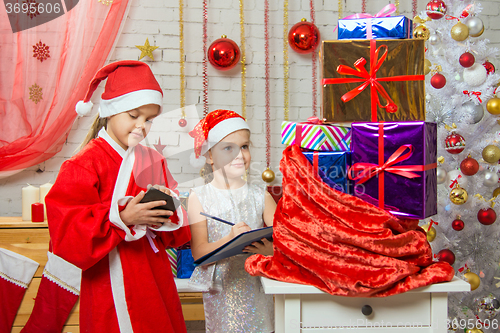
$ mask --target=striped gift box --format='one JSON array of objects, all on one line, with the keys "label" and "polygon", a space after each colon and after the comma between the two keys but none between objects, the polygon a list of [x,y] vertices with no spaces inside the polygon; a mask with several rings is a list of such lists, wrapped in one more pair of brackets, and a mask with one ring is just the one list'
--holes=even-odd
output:
[{"label": "striped gift box", "polygon": [[350,151],[351,133],[351,128],[326,124],[300,123],[287,121],[283,121],[281,127],[282,144],[291,145],[296,144],[297,128],[299,126],[300,140],[299,146],[303,148],[320,151]]},{"label": "striped gift box", "polygon": [[177,277],[177,250],[173,248],[167,248],[166,251],[169,258],[170,263],[172,272],[174,277]]}]

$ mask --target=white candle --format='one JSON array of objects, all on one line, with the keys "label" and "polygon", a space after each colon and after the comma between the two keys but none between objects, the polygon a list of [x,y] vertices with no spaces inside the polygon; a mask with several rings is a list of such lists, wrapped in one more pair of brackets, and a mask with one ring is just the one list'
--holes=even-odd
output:
[{"label": "white candle", "polygon": [[45,198],[45,197],[53,185],[54,184],[48,183],[47,183],[40,186],[40,203],[43,203],[44,205],[44,218],[47,219],[46,211]]},{"label": "white candle", "polygon": [[22,188],[22,220],[25,221],[30,221],[31,219],[31,204],[39,202],[39,188],[33,186],[28,184],[28,186]]}]

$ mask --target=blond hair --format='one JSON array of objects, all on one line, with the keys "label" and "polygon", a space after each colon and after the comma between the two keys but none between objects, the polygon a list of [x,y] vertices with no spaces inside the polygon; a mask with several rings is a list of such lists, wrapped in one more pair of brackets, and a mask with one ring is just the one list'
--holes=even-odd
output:
[{"label": "blond hair", "polygon": [[95,117],[90,129],[86,137],[78,149],[79,150],[83,149],[91,140],[97,138],[99,131],[103,128],[107,129],[106,128],[107,124],[107,118],[101,118],[98,113]]}]

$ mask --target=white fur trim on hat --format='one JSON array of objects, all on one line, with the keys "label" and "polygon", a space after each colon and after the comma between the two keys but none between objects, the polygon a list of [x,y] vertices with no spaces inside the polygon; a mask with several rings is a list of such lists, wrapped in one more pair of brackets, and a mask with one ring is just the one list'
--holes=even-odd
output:
[{"label": "white fur trim on hat", "polygon": [[146,89],[131,92],[109,100],[102,99],[99,108],[99,114],[101,118],[105,118],[114,115],[137,108],[138,107],[149,104],[155,104],[160,106],[160,113],[162,108],[163,98],[162,93],[156,90],[150,90]]},{"label": "white fur trim on hat", "polygon": [[250,131],[250,129],[247,123],[244,119],[239,117],[231,118],[222,121],[216,125],[209,131],[206,143],[208,144],[204,144],[201,151],[201,155],[203,155],[225,137],[230,134],[239,130],[246,129]]},{"label": "white fur trim on hat", "polygon": [[89,114],[93,106],[93,103],[90,101],[86,103],[83,101],[78,101],[76,105],[75,110],[80,117],[81,115],[81,117]]}]

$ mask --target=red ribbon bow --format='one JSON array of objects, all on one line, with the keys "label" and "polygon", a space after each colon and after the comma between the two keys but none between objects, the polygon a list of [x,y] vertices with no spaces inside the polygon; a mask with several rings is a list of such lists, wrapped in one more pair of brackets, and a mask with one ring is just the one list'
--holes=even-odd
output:
[{"label": "red ribbon bow", "polygon": [[[344,103],[353,99],[369,86],[371,87],[371,100],[372,122],[377,121],[377,105],[388,112],[393,113],[397,111],[397,106],[379,81],[399,81],[422,80],[426,79],[424,75],[403,75],[387,77],[376,77],[377,72],[381,67],[387,56],[388,50],[387,45],[382,45],[376,49],[376,39],[370,39],[370,72],[363,67],[368,63],[366,59],[362,57],[354,63],[354,68],[344,65],[337,66],[337,72],[342,75],[350,75],[359,77],[357,78],[337,78],[323,79],[321,84],[337,84],[346,83],[363,82],[362,84],[343,95],[341,99]],[[379,94],[388,102],[383,107],[380,102]],[[379,54],[382,48],[383,50],[379,60]]]},{"label": "red ribbon bow", "polygon": [[459,174],[456,179],[452,180],[451,185],[450,183],[450,188],[453,188],[457,183],[458,185],[458,179],[462,178],[462,175]]},{"label": "red ribbon bow", "polygon": [[470,97],[472,95],[476,96],[478,99],[480,103],[482,103],[482,99],[478,96],[481,96],[481,92],[475,91],[470,91],[470,92],[466,90],[464,90],[463,93],[464,94],[468,95]]},{"label": "red ribbon bow", "polygon": [[[355,163],[350,169],[358,176],[353,177],[350,171],[349,174],[349,179],[357,180],[357,184],[361,184],[383,171],[385,171],[400,175],[407,178],[415,178],[421,176],[410,171],[422,171],[422,166],[392,166],[410,158],[413,153],[413,146],[409,143],[398,148],[383,165],[379,165],[371,163]],[[407,148],[410,151],[403,155],[403,153]]]}]

